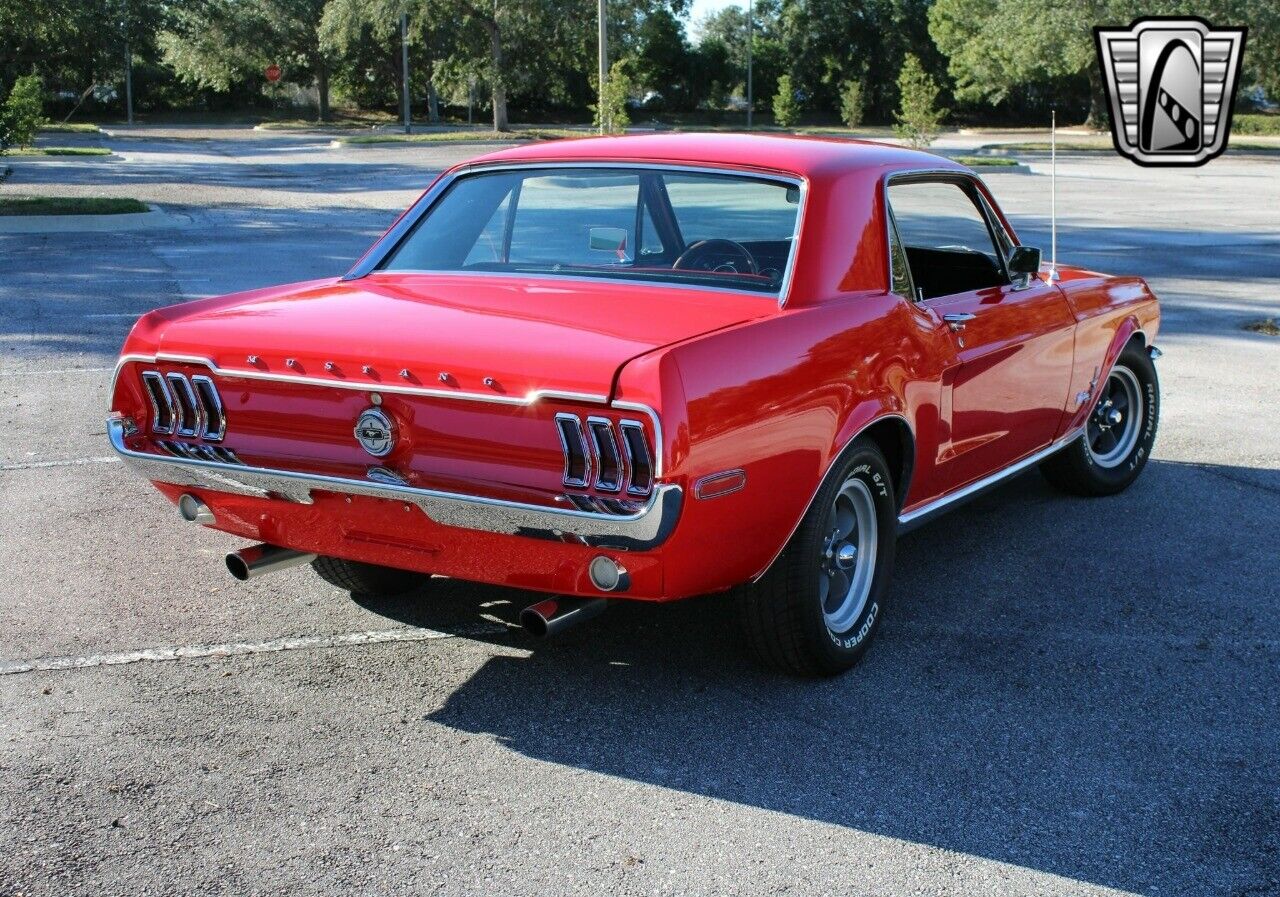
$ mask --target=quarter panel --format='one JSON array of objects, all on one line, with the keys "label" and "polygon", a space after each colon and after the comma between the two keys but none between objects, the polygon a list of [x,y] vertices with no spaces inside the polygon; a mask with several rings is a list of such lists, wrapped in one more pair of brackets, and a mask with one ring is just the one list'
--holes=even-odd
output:
[{"label": "quarter panel", "polygon": [[[873,420],[891,413],[901,415],[927,440],[936,437],[938,379],[946,351],[920,311],[895,295],[867,294],[790,312],[714,334],[670,350],[683,385],[688,451],[668,472],[683,483],[688,497],[677,532],[663,550],[666,594],[693,594],[722,589],[757,576],[776,557],[802,516],[829,467],[852,436]],[[739,468],[748,475],[745,488],[720,498],[695,499],[692,486],[700,477]],[[934,449],[918,449],[917,464],[925,467]]]}]

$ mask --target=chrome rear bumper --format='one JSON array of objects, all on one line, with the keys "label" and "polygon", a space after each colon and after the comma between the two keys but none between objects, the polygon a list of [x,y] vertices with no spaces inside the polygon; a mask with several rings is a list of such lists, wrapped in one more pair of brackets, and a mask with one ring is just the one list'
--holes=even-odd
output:
[{"label": "chrome rear bumper", "polygon": [[158,482],[254,497],[276,497],[298,503],[311,504],[313,491],[374,497],[415,505],[436,523],[460,528],[637,551],[653,549],[662,544],[674,530],[682,504],[682,488],[671,484],[657,484],[647,501],[633,513],[590,512],[568,507],[563,509],[424,489],[391,483],[326,476],[187,457],[167,456],[132,450],[125,445],[126,422],[118,416],[107,419],[107,435],[115,452],[145,478]]}]

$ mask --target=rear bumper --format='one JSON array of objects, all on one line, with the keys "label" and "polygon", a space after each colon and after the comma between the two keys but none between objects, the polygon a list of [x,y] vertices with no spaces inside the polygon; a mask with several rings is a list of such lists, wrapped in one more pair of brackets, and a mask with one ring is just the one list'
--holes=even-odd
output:
[{"label": "rear bumper", "polygon": [[646,503],[632,513],[588,512],[569,507],[556,508],[419,488],[387,482],[351,479],[216,461],[154,454],[131,449],[126,445],[127,423],[118,416],[107,420],[107,431],[113,450],[144,477],[157,483],[258,498],[278,497],[300,505],[314,505],[314,492],[384,499],[418,507],[431,521],[444,526],[503,535],[513,535],[595,547],[637,552],[655,549],[668,539],[678,522],[683,501],[682,488],[673,484],[657,484]]}]

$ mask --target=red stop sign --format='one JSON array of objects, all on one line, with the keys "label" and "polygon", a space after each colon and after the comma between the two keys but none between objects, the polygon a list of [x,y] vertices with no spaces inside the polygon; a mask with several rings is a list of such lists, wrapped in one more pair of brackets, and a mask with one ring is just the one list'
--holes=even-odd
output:
[{"label": "red stop sign", "polygon": [[275,83],[279,81],[281,77],[281,70],[279,66],[275,64],[269,64],[265,70],[265,76],[269,82]]}]

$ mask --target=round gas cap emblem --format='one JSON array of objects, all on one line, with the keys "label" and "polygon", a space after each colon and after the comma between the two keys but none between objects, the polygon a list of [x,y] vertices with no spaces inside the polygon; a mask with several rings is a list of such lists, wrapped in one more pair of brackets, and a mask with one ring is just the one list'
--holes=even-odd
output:
[{"label": "round gas cap emblem", "polygon": [[396,436],[394,424],[387,414],[376,407],[370,407],[361,413],[354,428],[354,435],[366,452],[375,457],[383,457],[390,453],[395,445]]}]

